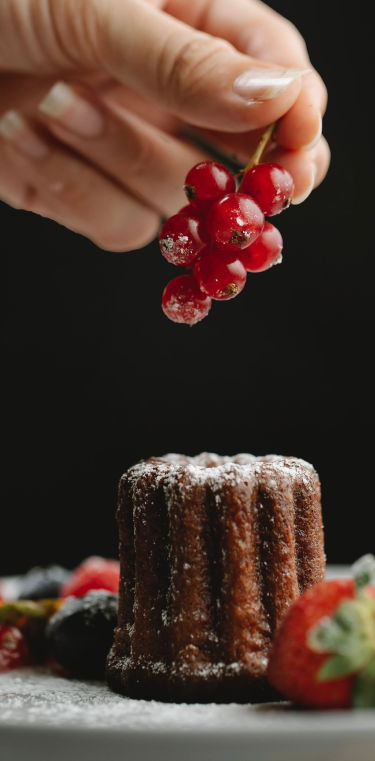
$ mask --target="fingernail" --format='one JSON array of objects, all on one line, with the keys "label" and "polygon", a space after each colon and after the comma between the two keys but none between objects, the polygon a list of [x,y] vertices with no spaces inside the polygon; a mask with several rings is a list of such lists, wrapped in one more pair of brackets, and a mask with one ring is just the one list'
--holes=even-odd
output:
[{"label": "fingernail", "polygon": [[320,139],[322,135],[322,117],[319,113],[320,119],[319,127],[316,134],[314,138],[308,145],[304,146],[303,145],[303,150],[307,152],[310,151],[316,146]]},{"label": "fingernail", "polygon": [[297,79],[311,70],[307,69],[301,70],[296,69],[282,70],[283,69],[276,70],[254,67],[254,68],[244,72],[236,79],[233,85],[234,92],[249,103],[256,101],[262,101],[272,99],[278,96],[282,93]]},{"label": "fingernail", "polygon": [[0,133],[5,140],[11,143],[18,148],[21,152],[34,159],[43,159],[49,152],[49,146],[32,130],[24,119],[18,112],[10,110],[4,114],[0,121]]},{"label": "fingernail", "polygon": [[83,137],[96,137],[102,132],[104,125],[104,119],[99,110],[85,99],[78,95],[73,88],[62,82],[58,82],[52,88],[47,95],[40,103],[38,107],[42,113],[62,124],[72,131]]},{"label": "fingernail", "polygon": [[314,189],[317,171],[317,168],[314,162],[311,165],[311,181],[309,186],[306,192],[300,196],[293,198],[291,202],[294,205],[298,205],[305,201]]}]

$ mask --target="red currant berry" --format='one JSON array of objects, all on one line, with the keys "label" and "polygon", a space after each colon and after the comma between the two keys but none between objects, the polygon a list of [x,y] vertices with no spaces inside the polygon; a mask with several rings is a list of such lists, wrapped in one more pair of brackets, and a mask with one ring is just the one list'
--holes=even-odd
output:
[{"label": "red currant berry", "polygon": [[264,163],[254,167],[245,174],[241,186],[241,192],[248,194],[256,201],[265,216],[272,216],[281,212],[289,206],[294,192],[294,182],[292,177],[289,172],[280,165],[269,163]]},{"label": "red currant berry", "polygon": [[194,273],[201,289],[211,297],[216,300],[228,300],[234,297],[240,293],[244,287],[247,277],[245,268],[239,258],[239,253],[226,249],[212,250],[198,262],[195,268]]},{"label": "red currant berry", "polygon": [[192,215],[177,214],[169,218],[162,226],[159,235],[159,240],[161,251],[167,260],[175,265],[184,266],[190,266],[199,258],[203,250],[210,241],[207,230],[205,221],[197,216],[193,211]]},{"label": "red currant berry", "polygon": [[214,202],[223,196],[236,190],[235,179],[225,167],[218,163],[211,161],[205,161],[199,163],[190,170],[185,179],[184,190],[191,205],[201,213],[207,212]]},{"label": "red currant berry", "polygon": [[182,275],[169,282],[164,291],[162,299],[162,307],[164,312],[168,318],[175,322],[182,323],[186,323],[191,325],[203,319],[208,313],[211,307],[211,298],[200,290],[198,283],[195,277],[190,275]]},{"label": "red currant berry", "polygon": [[224,247],[237,252],[253,243],[261,232],[264,224],[264,216],[257,205],[248,195],[241,193],[231,193],[216,201],[210,210],[207,219],[207,227],[212,240],[220,247]]},{"label": "red currant berry", "polygon": [[192,206],[188,204],[181,208],[178,212],[178,214],[182,214],[183,215],[192,217],[196,216],[199,218],[203,218],[203,215],[198,213]]},{"label": "red currant berry", "polygon": [[23,635],[19,629],[13,626],[5,625],[0,625],[0,673],[27,665],[31,663],[31,656],[29,648]]},{"label": "red currant berry", "polygon": [[264,227],[263,231],[254,243],[244,251],[239,254],[241,261],[248,272],[261,272],[282,261],[282,254],[283,242],[281,234],[278,229],[266,221]]}]

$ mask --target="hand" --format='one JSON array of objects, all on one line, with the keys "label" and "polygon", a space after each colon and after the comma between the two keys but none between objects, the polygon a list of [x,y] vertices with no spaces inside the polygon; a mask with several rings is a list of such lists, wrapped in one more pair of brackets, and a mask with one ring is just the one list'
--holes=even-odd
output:
[{"label": "hand", "polygon": [[329,149],[321,133],[321,118],[326,106],[326,90],[318,74],[312,69],[302,37],[291,24],[258,0],[108,0],[1,0],[0,13],[0,197],[12,205],[47,216],[91,238],[100,247],[110,250],[130,250],[146,245],[157,233],[161,216],[170,216],[186,203],[181,186],[188,170],[197,162],[210,156],[186,138],[186,125],[246,164],[264,128],[275,120],[279,120],[276,142],[266,157],[287,167],[296,181],[294,203],[302,202],[323,179],[329,166]]}]

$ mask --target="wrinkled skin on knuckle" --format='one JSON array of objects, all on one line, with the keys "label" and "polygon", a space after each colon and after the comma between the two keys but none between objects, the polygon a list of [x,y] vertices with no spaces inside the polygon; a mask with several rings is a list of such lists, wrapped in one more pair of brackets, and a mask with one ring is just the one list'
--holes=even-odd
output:
[{"label": "wrinkled skin on knuckle", "polygon": [[71,68],[74,56],[76,37],[75,30],[80,18],[80,9],[86,0],[77,0],[73,7],[72,0],[0,0],[0,28],[4,33],[0,35],[0,67],[3,63],[5,68],[23,70],[28,71],[30,66],[35,73],[43,74],[52,67],[63,68]]},{"label": "wrinkled skin on knuckle", "polygon": [[228,58],[233,52],[233,47],[225,41],[202,34],[198,34],[180,47],[179,52],[171,54],[171,40],[165,44],[161,55],[157,74],[160,89],[166,102],[170,103],[171,107],[180,106],[203,97],[206,99],[214,77],[216,81],[220,81],[220,77],[228,68]]}]

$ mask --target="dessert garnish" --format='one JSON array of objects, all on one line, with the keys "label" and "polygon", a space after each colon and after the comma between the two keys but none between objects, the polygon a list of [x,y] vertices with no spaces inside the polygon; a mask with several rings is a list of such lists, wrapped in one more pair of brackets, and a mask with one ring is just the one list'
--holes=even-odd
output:
[{"label": "dessert garnish", "polygon": [[83,596],[92,590],[97,589],[106,590],[116,594],[118,593],[120,572],[120,563],[116,560],[103,558],[99,556],[92,556],[83,561],[70,575],[66,582],[61,589],[61,596],[66,597],[70,596],[79,597]]},{"label": "dessert garnish", "polygon": [[[280,232],[264,218],[278,214],[289,206],[294,190],[294,182],[289,172],[278,164],[260,162],[264,148],[275,132],[276,124],[272,124],[263,135],[248,166],[234,177],[226,167],[214,161],[202,161],[190,170],[185,180],[184,189],[189,203],[164,223],[159,234],[161,252],[169,262],[186,268],[186,272],[169,282],[163,293],[162,306],[164,312],[172,321],[192,325],[203,319],[211,308],[212,299],[221,301],[232,299],[243,290],[248,273],[262,272],[282,261],[282,238]],[[242,178],[236,190],[236,177]]]},{"label": "dessert garnish", "polygon": [[268,678],[271,684],[287,698],[303,706],[326,709],[375,707],[375,588],[369,585],[375,574],[375,558],[371,555],[366,555],[353,565],[353,579],[338,579],[321,583],[307,590],[290,608],[273,642],[268,669]]},{"label": "dessert garnish", "polygon": [[107,655],[113,642],[114,632],[117,622],[118,596],[103,590],[93,590],[84,596],[68,598],[49,622],[46,633],[48,652],[56,662],[74,676],[91,679],[104,678]]}]

